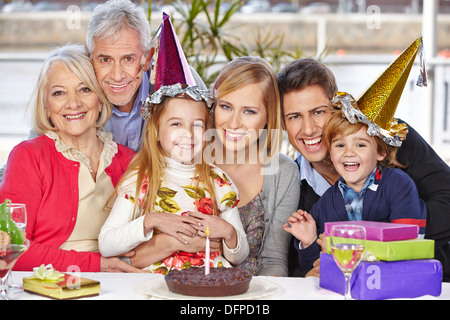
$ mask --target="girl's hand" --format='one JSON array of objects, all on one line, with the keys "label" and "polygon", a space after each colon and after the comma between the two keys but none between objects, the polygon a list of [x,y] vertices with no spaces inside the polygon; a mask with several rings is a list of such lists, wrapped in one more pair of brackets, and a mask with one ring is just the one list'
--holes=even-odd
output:
[{"label": "girl's hand", "polygon": [[182,243],[187,245],[187,240],[180,236],[183,234],[190,238],[192,238],[197,235],[197,230],[194,226],[200,223],[195,219],[189,216],[180,216],[175,214],[158,212],[150,212],[145,216],[144,221],[144,234],[146,234],[151,230],[155,228],[162,232],[172,236]]},{"label": "girl's hand", "polygon": [[[188,241],[188,245],[182,245],[179,249],[186,252],[195,253],[201,251],[205,251],[206,241],[205,242],[205,237],[198,235],[192,238],[183,237]],[[219,251],[221,247],[222,241],[221,243],[221,239],[214,239],[210,238],[210,251],[212,252]]]},{"label": "girl's hand", "polygon": [[189,212],[189,216],[195,218],[198,223],[197,225],[194,225],[197,231],[199,236],[206,237],[206,229],[209,228],[209,236],[210,240],[215,239],[223,239],[228,248],[232,249],[237,246],[237,234],[235,228],[229,223],[222,218],[218,216],[211,215],[207,215],[199,212]]},{"label": "girl's hand", "polygon": [[[165,233],[157,233],[148,241],[140,244],[132,251],[136,254],[130,257],[132,265],[138,268],[143,268],[155,263],[163,260],[178,251],[182,251],[194,253],[205,250],[205,244],[206,242],[204,238],[197,236],[191,238],[181,234],[180,237],[186,239],[187,244],[182,243],[177,239]],[[219,251],[221,246],[221,241],[211,239],[210,244],[211,252]]]}]

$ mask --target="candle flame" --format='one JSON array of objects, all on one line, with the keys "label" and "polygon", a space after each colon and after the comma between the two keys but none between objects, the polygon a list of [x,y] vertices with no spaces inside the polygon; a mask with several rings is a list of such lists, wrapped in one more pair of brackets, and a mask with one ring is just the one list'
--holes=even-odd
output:
[{"label": "candle flame", "polygon": [[207,227],[206,230],[206,237],[209,237],[209,227]]}]

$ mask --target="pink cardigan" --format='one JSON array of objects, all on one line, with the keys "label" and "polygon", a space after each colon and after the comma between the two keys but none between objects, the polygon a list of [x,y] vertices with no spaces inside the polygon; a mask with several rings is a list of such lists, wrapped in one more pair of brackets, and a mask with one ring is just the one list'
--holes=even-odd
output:
[{"label": "pink cardigan", "polygon": [[[46,136],[41,136],[34,139],[22,142],[13,149],[9,156],[2,184],[0,188],[0,202],[9,199],[13,202],[25,203],[27,210],[27,237],[30,241],[30,246],[28,250],[16,263],[14,270],[28,271],[43,264],[52,264],[56,270],[63,272],[67,271],[69,266],[78,266],[82,272],[100,272],[100,254],[96,252],[81,252],[58,249],[70,236],[74,228],[77,217],[79,196],[78,187],[79,163],[69,160],[56,150],[54,141]],[[114,157],[111,164],[105,171],[111,178],[112,182],[115,187],[128,165],[134,154],[133,150],[118,144],[118,152]]]}]

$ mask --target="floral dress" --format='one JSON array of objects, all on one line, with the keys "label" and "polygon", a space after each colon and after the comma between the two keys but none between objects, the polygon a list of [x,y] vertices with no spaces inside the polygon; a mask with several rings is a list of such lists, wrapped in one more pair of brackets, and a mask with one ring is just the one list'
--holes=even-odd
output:
[{"label": "floral dress", "polygon": [[[182,215],[190,211],[199,212],[210,215],[213,214],[213,206],[210,194],[201,184],[197,184],[197,177],[194,177],[195,165],[187,165],[181,164],[169,158],[166,158],[167,166],[155,199],[155,212],[164,212]],[[242,225],[240,221],[237,205],[239,201],[237,189],[227,175],[217,167],[211,165],[211,176],[214,182],[215,194],[218,209],[221,214],[226,211],[231,210],[233,219],[229,221],[237,230],[241,229],[243,234]],[[173,268],[186,268],[192,266],[204,266],[205,252],[191,253],[180,251],[173,254],[162,261],[151,265],[144,269],[152,272],[165,274]],[[211,252],[210,260],[212,267],[222,266],[227,267],[232,266],[220,252]],[[119,192],[119,196],[125,197],[134,203],[135,189],[134,188],[128,188],[128,192],[122,193]],[[140,206],[147,189],[147,179],[144,179],[140,192],[138,200]],[[238,220],[240,225],[236,225]]]}]

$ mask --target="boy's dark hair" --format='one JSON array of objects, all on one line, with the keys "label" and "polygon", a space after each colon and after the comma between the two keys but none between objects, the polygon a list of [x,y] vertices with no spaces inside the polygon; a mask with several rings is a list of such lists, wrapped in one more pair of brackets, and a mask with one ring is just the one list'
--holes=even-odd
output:
[{"label": "boy's dark hair", "polygon": [[323,88],[329,99],[332,100],[334,93],[338,90],[335,78],[330,69],[320,62],[311,58],[302,58],[291,62],[283,68],[283,70],[278,73],[277,80],[280,93],[281,102],[283,102],[283,96],[292,91],[302,89],[308,86],[314,85],[318,85]]}]

